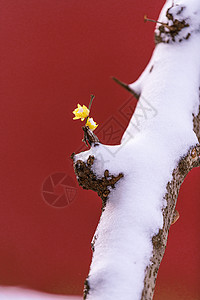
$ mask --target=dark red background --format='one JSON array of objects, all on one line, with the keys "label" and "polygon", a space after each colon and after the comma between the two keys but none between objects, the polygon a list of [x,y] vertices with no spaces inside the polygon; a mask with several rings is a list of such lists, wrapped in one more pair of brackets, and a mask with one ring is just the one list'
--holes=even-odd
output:
[{"label": "dark red background", "polygon": [[[133,82],[140,75],[147,63],[154,48],[153,37],[154,24],[144,24],[143,19],[144,14],[156,19],[163,4],[163,0],[148,1],[144,0],[103,0],[99,1],[87,0],[0,0],[0,75],[1,111],[0,126],[1,157],[0,166],[1,197],[0,204],[0,285],[21,285],[54,293],[81,294],[84,280],[88,272],[91,258],[90,243],[100,216],[101,201],[95,193],[78,188],[77,196],[71,204],[64,208],[57,209],[49,205],[43,200],[41,191],[44,180],[52,173],[63,172],[75,179],[69,155],[82,146],[82,137],[81,122],[72,120],[72,112],[78,103],[88,105],[90,94],[94,93],[96,97],[92,109],[92,115],[99,124],[99,130],[113,117],[122,126],[115,139],[115,143],[119,141],[128,120],[122,120],[119,109],[126,101],[130,95],[111,80],[109,76],[113,75],[128,83]],[[182,218],[171,228],[167,250],[159,272],[157,289],[155,299],[196,299],[200,299],[199,276],[199,201],[200,189],[199,184],[200,170],[195,169],[187,178],[181,190],[177,206]]]}]

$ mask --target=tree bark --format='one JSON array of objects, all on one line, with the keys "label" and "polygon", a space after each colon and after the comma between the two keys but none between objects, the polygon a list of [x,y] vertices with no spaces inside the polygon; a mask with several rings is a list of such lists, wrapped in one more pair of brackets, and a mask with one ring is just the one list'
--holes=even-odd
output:
[{"label": "tree bark", "polygon": [[[85,282],[84,299],[100,300],[119,300],[124,299],[129,300],[152,300],[154,292],[158,270],[165,251],[169,230],[177,216],[175,208],[180,187],[188,173],[195,167],[200,166],[200,115],[199,111],[200,69],[200,5],[197,0],[189,1],[182,0],[178,3],[167,1],[161,13],[155,32],[156,49],[150,62],[141,76],[135,83],[128,85],[115,80],[133,94],[138,95],[139,99],[138,104],[146,98],[155,108],[157,113],[151,120],[143,120],[139,125],[139,132],[134,133],[135,123],[134,114],[122,140],[122,144],[116,147],[123,153],[115,156],[107,152],[112,152],[112,146],[103,146],[97,139],[90,150],[73,156],[75,172],[79,183],[83,188],[95,190],[102,199],[103,206],[101,219],[92,242],[93,258],[89,275]],[[140,212],[148,213],[148,202],[141,197],[141,201],[137,201],[137,196],[140,192],[135,183],[138,179],[138,185],[146,190],[145,181],[147,177],[151,179],[155,161],[155,173],[160,172],[160,177],[167,183],[162,188],[162,200],[158,194],[158,201],[151,204],[155,206],[155,216],[159,205],[160,213],[155,219],[155,224],[149,224],[149,237],[145,221],[143,231],[142,227],[143,221],[140,221]],[[173,168],[165,171],[160,167],[153,154],[153,149],[158,159],[166,160],[170,157],[169,161]],[[141,250],[140,232],[147,246],[141,258],[137,252],[137,244]],[[186,72],[189,72],[189,89],[182,93],[187,77]],[[131,173],[131,168],[125,167],[124,160],[136,167],[135,173]],[[141,158],[140,152],[135,144],[141,136]],[[99,155],[110,162],[102,165]],[[129,197],[123,196],[124,192],[133,197],[133,203],[130,202]],[[149,164],[150,168],[142,175],[141,169],[145,168]],[[180,69],[176,70],[173,65],[180,62]],[[133,242],[130,236],[130,230],[136,237]],[[191,59],[191,72],[188,68],[188,59]],[[150,149],[146,140],[150,135]],[[137,155],[141,165],[137,169]],[[133,159],[124,159],[131,153]],[[181,101],[188,104],[182,109]],[[145,132],[149,134],[146,139],[142,138]],[[130,180],[129,174],[137,175]],[[137,216],[134,210],[134,206],[139,211]],[[163,112],[169,107],[169,114]],[[151,250],[148,241],[150,236],[151,242]],[[128,273],[123,265],[127,264]],[[188,126],[184,130],[184,121]],[[116,264],[112,257],[116,256]],[[107,167],[102,172],[101,167]],[[154,175],[159,181],[159,176]],[[169,133],[167,128],[169,122]],[[168,144],[170,150],[166,149]],[[126,262],[130,261],[130,266]],[[131,275],[133,281],[131,285]]]}]

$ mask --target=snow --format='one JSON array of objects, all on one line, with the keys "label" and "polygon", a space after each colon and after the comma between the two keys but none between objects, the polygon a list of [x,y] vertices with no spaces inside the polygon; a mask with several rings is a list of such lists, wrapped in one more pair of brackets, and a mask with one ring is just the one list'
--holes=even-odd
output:
[{"label": "snow", "polygon": [[[167,183],[172,179],[172,173],[180,158],[187,153],[191,146],[195,146],[199,142],[193,130],[193,114],[197,115],[199,108],[200,62],[200,0],[176,0],[170,13],[176,18],[187,18],[190,27],[186,28],[179,32],[176,41],[191,32],[190,38],[179,43],[175,42],[158,44],[146,69],[137,81],[129,85],[135,92],[140,94],[140,99],[132,118],[120,144],[116,146],[100,145],[75,156],[76,160],[81,159],[86,161],[89,155],[94,155],[96,159],[93,166],[94,171],[100,178],[106,168],[111,174],[117,175],[121,172],[125,175],[117,184],[110,194],[105,210],[102,215],[95,234],[97,238],[95,242],[95,249],[89,275],[90,290],[87,299],[92,300],[140,300],[142,291],[146,268],[150,263],[150,259],[152,255],[152,237],[157,234],[163,223],[162,209],[167,205],[163,199],[166,192]],[[172,6],[172,1],[167,1],[160,15],[159,20],[166,23],[166,10]],[[141,117],[141,105],[151,105],[152,112],[148,116],[144,113]],[[186,6],[182,13],[178,13],[180,6]]]},{"label": "snow", "polygon": [[12,287],[0,287],[0,300],[81,300],[82,298],[83,297],[75,296],[63,296],[48,294],[20,288]]},{"label": "snow", "polygon": [[[188,33],[193,33],[199,32],[200,28],[199,20],[200,6],[200,2],[197,0],[191,0],[189,4],[188,6],[188,4],[189,0],[178,0],[174,1],[174,4],[172,8],[172,1],[168,0],[162,10],[160,16],[159,15],[158,21],[162,22],[167,23],[172,26],[172,21],[169,21],[166,16],[166,11],[170,6],[169,13],[173,15],[177,20],[181,21],[185,20],[189,25],[189,27],[187,27],[181,30],[181,34],[175,37],[175,41],[177,41],[181,38],[182,38],[186,37]],[[159,24],[157,24],[155,32],[157,33],[158,31]],[[165,38],[165,35],[162,35],[163,38]],[[166,37],[166,41],[168,39],[167,35]]]}]

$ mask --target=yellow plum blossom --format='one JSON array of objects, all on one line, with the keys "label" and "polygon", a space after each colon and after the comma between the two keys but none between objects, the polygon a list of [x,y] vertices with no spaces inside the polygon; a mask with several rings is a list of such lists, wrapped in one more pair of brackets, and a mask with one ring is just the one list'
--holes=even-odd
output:
[{"label": "yellow plum blossom", "polygon": [[98,125],[99,124],[95,124],[97,123],[92,119],[94,118],[88,118],[86,123],[86,127],[87,125],[92,131],[96,129]]},{"label": "yellow plum blossom", "polygon": [[81,119],[82,122],[85,118],[87,118],[89,114],[89,110],[85,105],[81,106],[82,105],[78,104],[76,109],[72,112],[76,115],[75,116],[73,119],[75,120],[77,119]]}]

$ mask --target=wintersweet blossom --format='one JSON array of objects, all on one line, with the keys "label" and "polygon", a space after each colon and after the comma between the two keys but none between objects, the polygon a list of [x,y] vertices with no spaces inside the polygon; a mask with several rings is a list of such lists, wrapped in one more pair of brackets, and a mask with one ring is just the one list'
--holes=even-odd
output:
[{"label": "wintersweet blossom", "polygon": [[81,119],[82,122],[85,118],[87,118],[89,114],[89,110],[85,105],[81,106],[82,105],[78,104],[76,109],[72,112],[76,115],[75,116],[73,119],[75,120],[77,119]]},{"label": "wintersweet blossom", "polygon": [[94,118],[88,118],[86,123],[86,127],[87,125],[92,131],[96,129],[98,125],[99,124],[95,124],[97,123],[92,119]]}]

